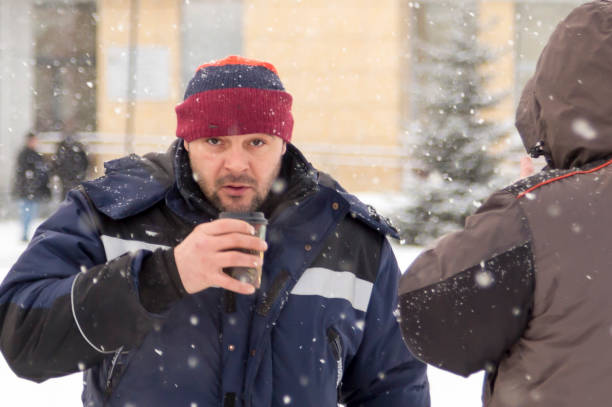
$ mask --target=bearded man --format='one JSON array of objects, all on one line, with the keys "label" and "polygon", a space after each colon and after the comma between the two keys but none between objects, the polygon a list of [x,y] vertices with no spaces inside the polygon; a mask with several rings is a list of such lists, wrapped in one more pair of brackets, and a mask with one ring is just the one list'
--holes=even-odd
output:
[{"label": "bearded man", "polygon": [[[339,401],[349,406],[430,406],[425,364],[415,359],[405,347],[394,314],[399,270],[385,234],[396,235],[396,231],[327,175],[315,170],[292,143],[291,99],[271,64],[234,56],[199,67],[187,88],[184,101],[177,107],[177,139],[165,154],[133,155],[106,163],[106,175],[72,190],[58,211],[39,227],[32,242],[0,286],[1,349],[17,375],[36,381],[84,370],[84,406],[336,406]],[[256,236],[250,223],[234,219],[219,219],[219,212],[263,212],[268,220],[266,241]],[[263,251],[263,272],[260,289],[231,277],[223,271],[232,267],[260,267]]]}]

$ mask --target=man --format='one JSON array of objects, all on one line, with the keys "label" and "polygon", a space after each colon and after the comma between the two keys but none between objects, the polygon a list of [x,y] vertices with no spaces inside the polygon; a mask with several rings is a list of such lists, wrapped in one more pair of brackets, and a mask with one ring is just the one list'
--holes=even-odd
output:
[{"label": "man", "polygon": [[57,145],[55,153],[52,158],[54,166],[54,171],[59,178],[61,185],[61,195],[63,199],[67,192],[75,187],[86,179],[89,166],[89,160],[83,144],[76,139],[72,131],[68,131],[63,134],[62,139]]},{"label": "man", "polygon": [[38,139],[34,133],[28,132],[26,135],[26,144],[20,152],[17,158],[13,190],[13,195],[19,202],[20,217],[22,226],[22,232],[21,241],[27,242],[30,235],[30,225],[33,219],[37,218],[39,202],[48,199],[50,195],[48,167],[42,155],[37,151]]},{"label": "man", "polygon": [[526,86],[518,107],[516,124],[527,150],[534,156],[543,155],[549,164],[542,171],[493,194],[475,214],[467,219],[464,230],[446,236],[419,256],[402,277],[399,290],[402,332],[408,347],[424,361],[465,376],[482,369],[487,370],[484,402],[487,407],[534,406],[610,406],[612,353],[612,295],[612,252],[609,241],[612,218],[609,213],[612,194],[612,2],[595,1],[576,8],[554,31],[540,57],[535,74]]},{"label": "man", "polygon": [[[128,157],[106,163],[106,175],[69,193],[60,210],[41,226],[34,239],[0,287],[1,345],[5,357],[18,375],[38,381],[84,369],[85,373],[84,405],[121,406],[335,406],[338,401],[351,406],[429,406],[429,398],[425,367],[405,349],[395,315],[398,268],[384,233],[396,234],[388,224],[324,174],[317,172],[290,142],[292,129],[291,96],[285,91],[272,64],[232,56],[200,67],[187,87],[184,102],[177,107],[177,140],[165,154]],[[260,258],[234,249],[265,251],[261,288],[254,293],[254,287],[229,277],[222,268],[257,265]],[[219,211],[247,211],[262,210],[269,221],[266,242],[254,236],[251,225],[235,219],[217,219]]]}]

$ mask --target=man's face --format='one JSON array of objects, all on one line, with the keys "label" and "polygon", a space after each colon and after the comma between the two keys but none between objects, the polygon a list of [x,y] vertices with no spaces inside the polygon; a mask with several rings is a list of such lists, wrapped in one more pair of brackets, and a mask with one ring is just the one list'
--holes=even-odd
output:
[{"label": "man's face", "polygon": [[36,149],[37,145],[38,145],[38,141],[37,137],[32,137],[27,139],[27,143],[26,143],[28,147],[32,149]]},{"label": "man's face", "polygon": [[266,198],[280,170],[282,156],[286,150],[286,144],[281,138],[264,134],[247,134],[209,138],[201,138],[184,144],[188,152],[193,175],[200,188],[208,200],[221,211],[245,212],[257,210]]}]

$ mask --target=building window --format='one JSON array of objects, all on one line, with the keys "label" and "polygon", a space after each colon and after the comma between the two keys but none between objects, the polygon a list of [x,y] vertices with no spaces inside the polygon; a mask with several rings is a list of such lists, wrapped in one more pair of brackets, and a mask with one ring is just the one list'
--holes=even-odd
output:
[{"label": "building window", "polygon": [[37,131],[58,131],[64,129],[75,131],[94,131],[96,127],[96,62],[95,58],[96,44],[96,2],[34,2],[33,9],[33,28],[35,65],[34,70],[34,105],[35,127]]},{"label": "building window", "polygon": [[243,5],[241,0],[191,0],[182,4],[181,18],[182,44],[182,78],[181,89],[185,88],[198,66],[209,61],[222,58],[229,55],[242,53],[243,17],[242,13]]}]

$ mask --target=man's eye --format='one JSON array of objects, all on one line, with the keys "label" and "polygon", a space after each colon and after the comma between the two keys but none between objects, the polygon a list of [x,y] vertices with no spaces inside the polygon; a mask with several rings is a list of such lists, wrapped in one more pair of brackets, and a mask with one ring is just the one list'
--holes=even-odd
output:
[{"label": "man's eye", "polygon": [[265,141],[264,141],[260,139],[256,139],[251,141],[252,145],[257,146],[261,146],[265,144]]},{"label": "man's eye", "polygon": [[207,141],[207,143],[212,145],[216,145],[220,144],[220,140],[216,138],[208,138]]}]

